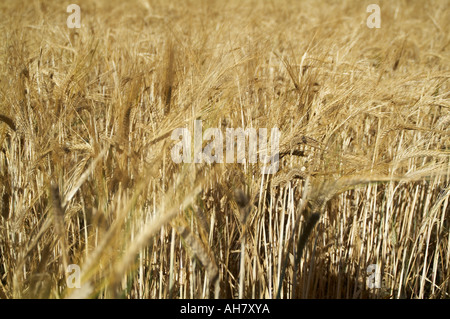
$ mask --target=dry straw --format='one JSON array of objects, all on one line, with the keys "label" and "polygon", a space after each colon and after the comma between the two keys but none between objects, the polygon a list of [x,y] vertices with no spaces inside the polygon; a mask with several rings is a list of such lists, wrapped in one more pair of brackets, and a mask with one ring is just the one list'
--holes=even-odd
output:
[{"label": "dry straw", "polygon": [[[381,29],[368,29],[366,6],[360,1],[277,1],[277,6],[265,1],[227,1],[155,2],[81,1],[82,27],[74,31],[61,24],[61,15],[49,14],[65,10],[58,2],[46,0],[30,6],[23,1],[1,2],[0,50],[0,298],[112,298],[448,298],[450,294],[449,206],[450,114],[448,36],[450,32],[448,3],[444,0],[390,3],[383,4]],[[179,127],[192,131],[195,120],[202,120],[203,128],[278,128],[281,133],[279,148],[279,171],[274,175],[261,175],[261,163],[210,164],[173,163],[171,133]],[[82,289],[70,289],[65,281],[68,264],[80,265]],[[371,290],[367,285],[367,266],[380,265],[383,286]]]}]

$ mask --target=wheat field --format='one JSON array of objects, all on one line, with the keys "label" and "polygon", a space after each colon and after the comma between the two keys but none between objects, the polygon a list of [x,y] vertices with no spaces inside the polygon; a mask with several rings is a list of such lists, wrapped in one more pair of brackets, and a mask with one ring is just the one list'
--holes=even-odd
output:
[{"label": "wheat field", "polygon": [[[450,67],[450,4],[446,0],[418,1],[380,1],[381,28],[368,28],[366,8],[372,1],[216,0],[167,1],[163,0],[117,1],[76,1],[81,9],[81,28],[68,28],[68,1],[5,1],[0,2],[0,285],[0,298],[390,298],[450,298],[450,275]],[[192,129],[196,119],[202,119],[203,128],[278,128],[280,132],[278,173],[261,175],[261,163],[175,163],[171,156],[173,130],[180,128]],[[79,268],[79,285],[74,286],[72,268]],[[376,287],[369,285],[376,276]]]}]

